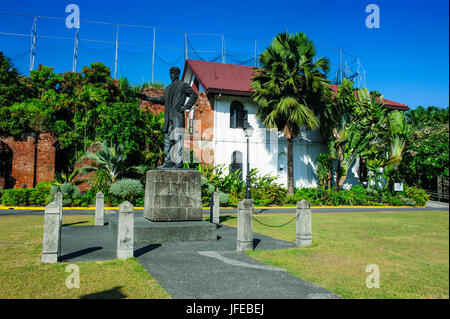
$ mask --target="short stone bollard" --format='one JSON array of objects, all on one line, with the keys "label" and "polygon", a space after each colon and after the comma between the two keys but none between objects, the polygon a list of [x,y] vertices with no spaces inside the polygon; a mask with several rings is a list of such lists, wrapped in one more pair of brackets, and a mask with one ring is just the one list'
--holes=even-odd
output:
[{"label": "short stone bollard", "polygon": [[245,199],[238,203],[237,240],[237,251],[241,252],[245,252],[253,249],[253,233],[252,224],[253,204],[253,200],[249,199]]},{"label": "short stone bollard", "polygon": [[220,197],[218,192],[214,192],[212,195],[212,199],[210,211],[210,222],[215,224],[219,224],[220,222],[219,214],[220,204]]},{"label": "short stone bollard", "polygon": [[54,202],[57,203],[60,209],[59,213],[60,217],[60,223],[62,226],[62,220],[63,214],[62,216],[63,200],[63,195],[59,190],[54,196]]},{"label": "short stone bollard", "polygon": [[104,226],[104,195],[100,190],[96,195],[96,200],[95,219],[95,226]]},{"label": "short stone bollard", "polygon": [[312,245],[312,234],[311,211],[311,203],[305,200],[302,200],[297,203],[296,216],[296,243],[297,247],[303,247]]},{"label": "short stone bollard", "polygon": [[117,240],[117,258],[122,259],[133,257],[134,245],[134,216],[133,205],[127,201],[126,201],[119,205],[118,221]]},{"label": "short stone bollard", "polygon": [[52,202],[45,207],[44,226],[43,239],[42,250],[42,254],[41,261],[45,263],[56,263],[60,254],[60,250],[61,234],[60,230],[61,226],[60,219],[60,208],[58,204],[54,202]]}]

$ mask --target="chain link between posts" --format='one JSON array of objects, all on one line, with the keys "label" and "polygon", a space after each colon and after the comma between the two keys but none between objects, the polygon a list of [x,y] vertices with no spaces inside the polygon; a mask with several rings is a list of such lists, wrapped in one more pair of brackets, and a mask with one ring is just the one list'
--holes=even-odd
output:
[{"label": "chain link between posts", "polygon": [[254,215],[260,214],[261,213],[257,213],[253,215],[252,214],[252,219],[259,223],[260,224],[261,224],[267,227],[273,227],[273,228],[285,226],[289,224],[297,218],[297,215],[295,216],[287,222],[280,225],[269,225],[262,222],[254,217]]}]

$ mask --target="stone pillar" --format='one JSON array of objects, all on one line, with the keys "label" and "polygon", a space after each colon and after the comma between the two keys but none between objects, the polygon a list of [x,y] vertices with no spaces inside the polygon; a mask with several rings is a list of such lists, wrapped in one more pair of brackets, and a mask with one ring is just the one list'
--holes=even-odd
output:
[{"label": "stone pillar", "polygon": [[104,195],[100,190],[96,195],[96,200],[95,219],[95,226],[104,226]]},{"label": "stone pillar", "polygon": [[296,216],[296,245],[299,247],[312,246],[312,234],[311,211],[311,203],[305,200],[302,200],[297,203]]},{"label": "stone pillar", "polygon": [[43,238],[42,251],[42,256],[41,261],[45,263],[55,263],[58,261],[58,257],[60,253],[60,243],[61,239],[60,234],[60,230],[61,226],[60,221],[60,208],[58,204],[54,202],[52,202],[45,207],[44,226]]},{"label": "stone pillar", "polygon": [[117,236],[117,258],[122,259],[133,257],[134,245],[134,218],[133,205],[127,201],[126,201],[119,205],[118,225]]},{"label": "stone pillar", "polygon": [[219,224],[220,223],[219,212],[220,197],[218,192],[214,192],[211,197],[212,198],[210,212],[210,222],[215,224]]},{"label": "stone pillar", "polygon": [[62,225],[62,216],[63,200],[63,196],[61,192],[59,190],[54,196],[54,202],[58,205],[59,209],[60,224]]},{"label": "stone pillar", "polygon": [[245,199],[238,203],[237,240],[237,250],[240,252],[245,252],[253,249],[253,234],[252,223],[253,205],[253,201],[250,199]]}]

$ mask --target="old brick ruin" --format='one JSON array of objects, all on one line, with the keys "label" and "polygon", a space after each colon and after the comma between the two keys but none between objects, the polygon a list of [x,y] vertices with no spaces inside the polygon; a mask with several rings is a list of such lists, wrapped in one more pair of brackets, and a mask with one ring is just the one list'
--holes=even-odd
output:
[{"label": "old brick ruin", "polygon": [[39,183],[43,181],[49,181],[53,180],[55,169],[55,151],[56,153],[55,143],[56,139],[50,133],[27,133],[20,138],[6,137],[0,138],[0,189],[13,188],[29,188],[34,187]]},{"label": "old brick ruin", "polygon": [[[54,178],[55,170],[56,138],[49,133],[27,133],[20,138],[6,137],[0,138],[0,189],[13,188],[20,188],[24,187],[29,188],[34,187],[39,183],[43,181],[52,181]],[[192,150],[195,157],[203,163],[212,161],[215,152],[207,144],[213,140],[214,115],[213,104],[213,98],[205,93],[199,93],[195,86],[194,88],[198,94],[198,98],[195,104],[195,109],[192,119],[186,118],[186,133],[184,146],[186,150]],[[164,106],[144,101],[141,101],[140,106],[156,114],[164,111]],[[165,89],[147,88],[142,92],[151,97],[163,96]],[[76,164],[75,168],[79,168],[85,165],[93,165],[91,160],[82,159]],[[86,182],[79,186],[80,190],[85,191],[88,189],[88,183]],[[94,151],[99,150],[97,146],[93,145],[88,151]],[[75,179],[86,179],[90,176],[83,176]]]}]

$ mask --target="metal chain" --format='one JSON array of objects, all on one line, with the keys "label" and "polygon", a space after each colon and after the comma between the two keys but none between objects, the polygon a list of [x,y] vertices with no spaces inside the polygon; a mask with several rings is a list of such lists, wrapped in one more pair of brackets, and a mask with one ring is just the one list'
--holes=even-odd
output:
[{"label": "metal chain", "polygon": [[252,215],[252,219],[261,224],[268,227],[281,227],[286,225],[290,223],[294,220],[295,220],[297,216],[293,216],[295,217],[293,218],[287,222],[283,224],[279,225],[269,225],[262,222],[257,219],[253,216]]}]

